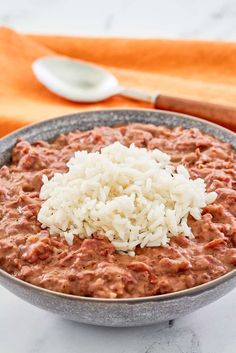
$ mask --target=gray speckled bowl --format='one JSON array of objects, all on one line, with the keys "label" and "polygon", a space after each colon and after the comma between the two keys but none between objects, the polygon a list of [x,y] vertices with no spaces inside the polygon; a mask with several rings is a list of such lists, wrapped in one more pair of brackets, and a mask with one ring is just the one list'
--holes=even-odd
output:
[{"label": "gray speckled bowl", "polygon": [[[75,321],[97,325],[112,326],[134,326],[145,325],[173,319],[189,313],[220,298],[234,288],[236,283],[236,270],[206,284],[179,292],[144,298],[130,299],[100,299],[75,296],[54,292],[38,287],[17,279],[0,269],[0,281],[2,285],[21,298],[41,308]],[[232,144],[236,148],[235,134],[214,124],[192,117],[174,113],[150,110],[122,109],[124,110],[109,110],[84,112],[45,121],[14,132],[0,140],[0,165],[4,164],[9,162],[10,152],[18,137],[22,137],[32,142],[38,139],[51,140],[61,133],[65,133],[76,129],[87,130],[95,126],[112,125],[119,123],[140,122],[173,127],[181,125],[187,128],[196,127]]]}]

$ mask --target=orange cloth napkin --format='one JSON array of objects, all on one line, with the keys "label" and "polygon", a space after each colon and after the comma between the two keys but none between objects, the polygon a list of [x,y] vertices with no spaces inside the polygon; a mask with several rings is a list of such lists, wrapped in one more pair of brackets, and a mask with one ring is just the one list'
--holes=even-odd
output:
[{"label": "orange cloth napkin", "polygon": [[137,102],[116,96],[98,104],[80,104],[67,101],[51,93],[38,82],[32,73],[31,64],[36,58],[46,55],[53,55],[62,54],[99,64],[114,73],[124,86],[131,86],[152,92],[160,91],[164,93],[182,97],[197,99],[236,106],[236,43],[188,41],[181,41],[146,39],[82,38],[72,37],[23,35],[6,28],[0,28],[0,136],[24,125],[52,117],[87,109],[92,109],[118,107],[152,107],[142,102]]}]

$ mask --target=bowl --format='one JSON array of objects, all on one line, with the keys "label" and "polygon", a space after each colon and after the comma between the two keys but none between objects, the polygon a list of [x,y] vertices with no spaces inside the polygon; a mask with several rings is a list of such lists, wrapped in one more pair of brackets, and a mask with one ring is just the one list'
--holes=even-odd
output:
[{"label": "bowl", "polygon": [[[194,311],[220,298],[234,288],[236,283],[236,269],[210,282],[188,289],[177,292],[149,297],[125,299],[106,299],[82,297],[55,292],[27,283],[14,277],[0,269],[0,283],[14,294],[26,301],[40,308],[57,314],[65,318],[84,323],[96,325],[124,327],[146,325],[174,319]],[[181,125],[186,128],[195,127],[233,145],[236,149],[236,138],[233,132],[209,122],[185,115],[169,112],[141,109],[116,109],[112,110],[106,110],[83,112],[48,120],[16,131],[0,140],[0,166],[9,162],[11,150],[19,137],[24,138],[31,142],[39,139],[52,140],[61,133],[66,133],[76,129],[85,130],[91,129],[96,126],[121,124],[133,122],[151,123],[155,125],[163,125],[174,127]]]}]

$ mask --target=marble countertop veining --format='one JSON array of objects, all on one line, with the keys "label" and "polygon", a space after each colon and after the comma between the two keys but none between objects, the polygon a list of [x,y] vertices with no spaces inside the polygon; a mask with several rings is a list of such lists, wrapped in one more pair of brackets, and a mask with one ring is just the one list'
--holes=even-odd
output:
[{"label": "marble countertop veining", "polygon": [[[107,328],[87,326],[68,321],[27,304],[0,286],[0,353],[7,353],[96,353],[236,353],[236,290],[216,302],[174,322],[146,327],[125,329],[117,328]],[[9,26],[19,31],[39,33],[53,33],[77,35],[91,35],[147,37],[186,38],[232,40],[236,40],[236,0],[230,0],[144,0],[49,0],[0,0],[0,25]]]},{"label": "marble countertop veining", "polygon": [[75,35],[102,35],[152,37],[186,38],[236,40],[236,0],[230,0],[111,0],[1,0],[0,2],[0,25],[8,26],[20,31],[26,32],[72,34]]}]

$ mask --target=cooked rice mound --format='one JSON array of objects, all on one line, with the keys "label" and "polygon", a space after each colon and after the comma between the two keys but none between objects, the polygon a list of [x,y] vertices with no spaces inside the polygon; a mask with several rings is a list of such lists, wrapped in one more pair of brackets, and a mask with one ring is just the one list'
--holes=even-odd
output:
[{"label": "cooked rice mound", "polygon": [[169,156],[157,149],[149,150],[142,148],[138,148],[133,145],[126,147],[117,142],[103,148],[101,152],[89,153],[85,151],[77,151],[67,164],[69,169],[67,173],[56,173],[50,180],[44,175],[40,196],[43,202],[37,218],[42,224],[42,228],[48,228],[51,235],[58,234],[65,237],[68,243],[72,245],[74,236],[78,236],[83,239],[91,237],[95,233],[104,234],[112,243],[117,250],[134,256],[136,245],[142,247],[165,246],[171,237],[178,234],[182,234],[188,237],[193,236],[187,220],[189,214],[196,219],[201,219],[201,210],[208,204],[214,202],[217,196],[215,192],[206,193],[204,181],[199,178],[191,181],[188,171],[184,166],[180,165],[175,168],[171,164]]}]

